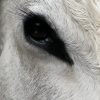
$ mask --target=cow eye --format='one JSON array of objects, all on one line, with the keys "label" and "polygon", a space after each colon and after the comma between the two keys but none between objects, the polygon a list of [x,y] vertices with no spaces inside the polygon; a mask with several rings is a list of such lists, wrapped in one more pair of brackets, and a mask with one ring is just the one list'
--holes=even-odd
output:
[{"label": "cow eye", "polygon": [[39,15],[31,15],[31,14],[27,16],[24,21],[24,29],[25,35],[28,40],[37,44],[38,45],[43,46],[46,47],[44,46],[51,44],[49,43],[53,43],[53,40],[51,35],[52,35],[53,30],[45,20],[44,22],[45,18]]},{"label": "cow eye", "polygon": [[50,23],[46,20],[44,16],[34,14],[30,14],[26,16],[23,22],[24,34],[27,41],[33,45],[37,46],[43,49],[49,53],[50,54],[51,54],[60,59],[67,62],[72,65],[73,63],[72,59],[70,58],[69,54],[68,54],[63,41],[61,40],[57,34],[57,31],[51,27]]}]

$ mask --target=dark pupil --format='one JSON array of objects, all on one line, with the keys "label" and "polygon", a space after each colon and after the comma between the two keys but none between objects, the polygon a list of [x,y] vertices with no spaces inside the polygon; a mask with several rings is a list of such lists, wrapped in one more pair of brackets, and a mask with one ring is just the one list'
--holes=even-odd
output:
[{"label": "dark pupil", "polygon": [[46,33],[45,28],[43,24],[42,26],[40,22],[36,22],[34,23],[33,24],[31,30],[31,34],[30,32],[31,37],[35,39],[36,40],[44,40],[47,36],[47,31]]},{"label": "dark pupil", "polygon": [[30,16],[26,18],[24,22],[25,24],[24,23],[25,34],[30,38],[37,41],[41,41],[45,40],[48,36],[47,37],[48,33],[48,25],[42,20],[43,19],[37,16]]}]

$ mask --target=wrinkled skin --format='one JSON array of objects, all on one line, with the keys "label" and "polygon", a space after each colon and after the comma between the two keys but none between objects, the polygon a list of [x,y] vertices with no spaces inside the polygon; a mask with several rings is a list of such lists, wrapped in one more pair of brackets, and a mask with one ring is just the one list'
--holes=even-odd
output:
[{"label": "wrinkled skin", "polygon": [[[0,3],[0,100],[100,100],[100,46],[99,42],[100,38],[100,30],[99,32],[100,23],[99,0],[42,0],[2,0]],[[47,18],[51,23],[53,25],[58,29],[57,33],[60,38],[64,41],[66,49],[74,62],[72,66],[50,54],[44,50],[36,46],[29,43],[25,40],[23,29],[23,17],[24,17],[23,13],[20,9],[24,10],[28,8],[31,12],[41,14]]]}]

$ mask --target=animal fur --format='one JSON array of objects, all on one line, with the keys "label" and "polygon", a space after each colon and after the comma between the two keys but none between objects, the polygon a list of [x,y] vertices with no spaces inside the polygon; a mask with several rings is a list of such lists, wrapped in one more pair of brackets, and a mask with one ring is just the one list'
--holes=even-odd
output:
[{"label": "animal fur", "polygon": [[[0,0],[0,100],[100,100],[100,0]],[[56,27],[58,31],[57,33],[64,42],[67,49],[70,55],[74,62],[73,67],[64,62],[49,54],[43,50],[35,46],[30,44],[25,40],[23,32],[23,17],[25,16],[22,11],[29,11],[43,15],[53,24],[51,25]]]}]

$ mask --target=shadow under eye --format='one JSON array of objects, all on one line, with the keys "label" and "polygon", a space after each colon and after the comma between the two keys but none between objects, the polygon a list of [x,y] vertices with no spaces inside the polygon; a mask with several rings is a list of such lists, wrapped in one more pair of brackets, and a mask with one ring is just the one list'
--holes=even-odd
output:
[{"label": "shadow under eye", "polygon": [[31,13],[29,14],[25,17],[23,22],[24,34],[27,41],[33,45],[37,46],[48,52],[50,54],[65,62],[66,62],[71,65],[75,64],[73,62],[73,61],[69,55],[65,47],[64,43],[59,37],[57,34],[56,30],[53,29],[50,24],[46,19],[45,17],[41,15],[37,15],[33,13]]}]

